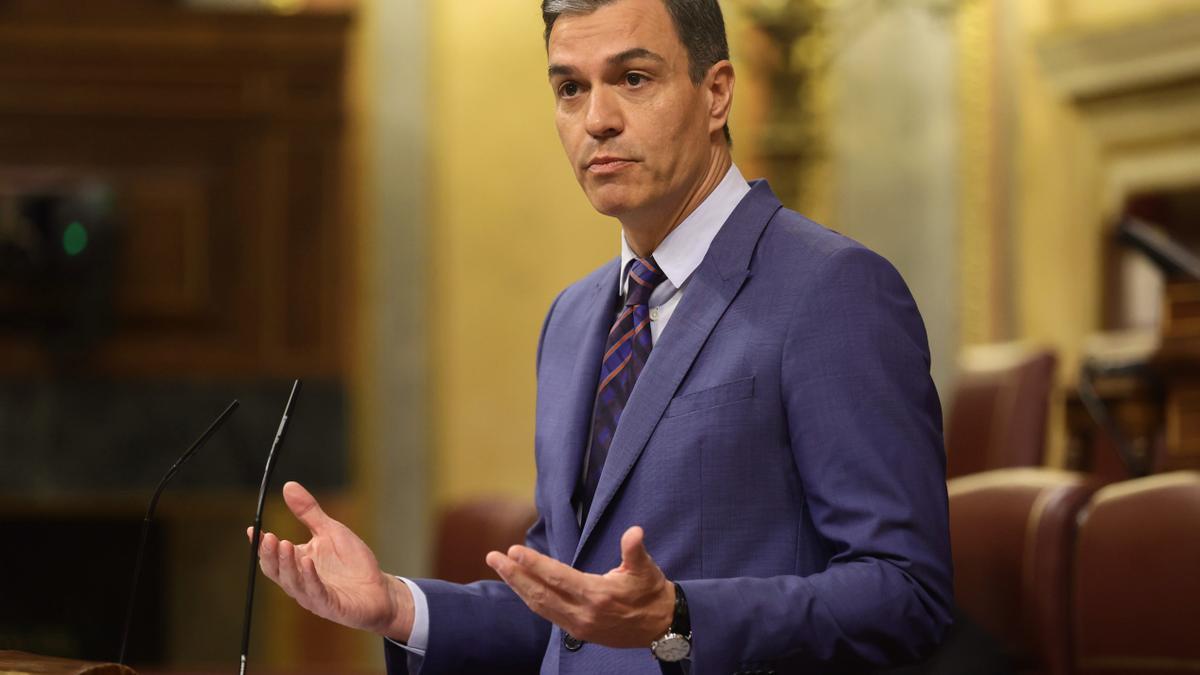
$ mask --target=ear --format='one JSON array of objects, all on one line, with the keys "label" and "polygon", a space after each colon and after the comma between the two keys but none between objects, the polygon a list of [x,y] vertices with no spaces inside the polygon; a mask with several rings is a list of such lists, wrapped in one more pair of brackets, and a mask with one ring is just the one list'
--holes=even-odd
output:
[{"label": "ear", "polygon": [[709,128],[710,134],[721,131],[727,123],[732,106],[735,73],[732,63],[728,60],[721,60],[711,66],[704,81],[710,99],[709,116]]}]

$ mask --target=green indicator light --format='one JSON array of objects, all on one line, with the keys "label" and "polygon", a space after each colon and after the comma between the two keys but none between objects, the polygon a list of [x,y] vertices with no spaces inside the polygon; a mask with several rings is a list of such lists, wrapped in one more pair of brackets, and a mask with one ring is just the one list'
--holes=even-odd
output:
[{"label": "green indicator light", "polygon": [[85,227],[79,221],[74,221],[68,225],[63,235],[63,247],[65,252],[70,256],[75,256],[79,254],[86,248],[88,241],[88,233]]}]

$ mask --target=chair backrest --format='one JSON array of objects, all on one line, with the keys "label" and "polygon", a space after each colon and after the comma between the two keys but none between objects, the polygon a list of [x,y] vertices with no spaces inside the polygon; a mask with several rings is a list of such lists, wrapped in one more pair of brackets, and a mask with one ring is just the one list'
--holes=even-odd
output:
[{"label": "chair backrest", "polygon": [[975,346],[964,351],[946,423],[947,472],[950,478],[992,469],[1025,466],[1040,466],[1043,462],[1047,419],[1057,360],[1054,351],[1015,344]]},{"label": "chair backrest", "polygon": [[1056,675],[1070,673],[1069,579],[1076,517],[1097,487],[1085,474],[1037,468],[993,470],[948,481],[951,538],[955,573],[955,596],[960,612],[1002,645],[1014,668]]},{"label": "chair backrest", "polygon": [[1075,559],[1074,592],[1074,641],[1078,674],[1141,675],[1200,671],[1200,472],[1180,471],[1112,484],[1097,492],[1081,517]]},{"label": "chair backrest", "polygon": [[459,502],[444,510],[438,519],[435,567],[435,577],[457,583],[469,583],[477,580],[498,578],[484,560],[487,553],[492,550],[505,551],[511,544],[524,544],[526,531],[536,519],[538,513],[532,502],[507,497],[489,496]]}]

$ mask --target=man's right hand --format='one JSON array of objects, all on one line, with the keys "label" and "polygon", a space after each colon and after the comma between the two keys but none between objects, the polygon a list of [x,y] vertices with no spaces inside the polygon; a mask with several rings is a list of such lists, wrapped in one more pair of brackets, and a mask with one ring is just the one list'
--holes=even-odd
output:
[{"label": "man's right hand", "polygon": [[[346,526],[325,514],[313,496],[297,482],[288,482],[283,487],[284,500],[290,510],[312,535],[307,543],[295,545],[268,532],[263,532],[259,550],[261,567],[265,575],[277,584],[303,607],[316,615],[352,628],[371,631],[401,642],[407,642],[412,629],[414,610],[411,592],[403,581],[382,572],[375,556],[368,546]],[[252,537],[252,528],[247,528],[247,536]]]}]

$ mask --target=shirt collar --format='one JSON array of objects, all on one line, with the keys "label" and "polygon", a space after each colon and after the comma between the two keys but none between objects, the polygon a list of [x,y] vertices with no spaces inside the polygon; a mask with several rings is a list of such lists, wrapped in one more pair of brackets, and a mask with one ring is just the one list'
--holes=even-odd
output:
[{"label": "shirt collar", "polygon": [[[687,216],[659,245],[651,255],[669,281],[676,289],[681,288],[703,259],[716,235],[745,195],[750,191],[750,187],[736,166],[732,164],[723,179],[692,213]],[[636,256],[621,233],[621,275],[618,295],[625,296],[628,279],[625,273],[629,262]]]}]

